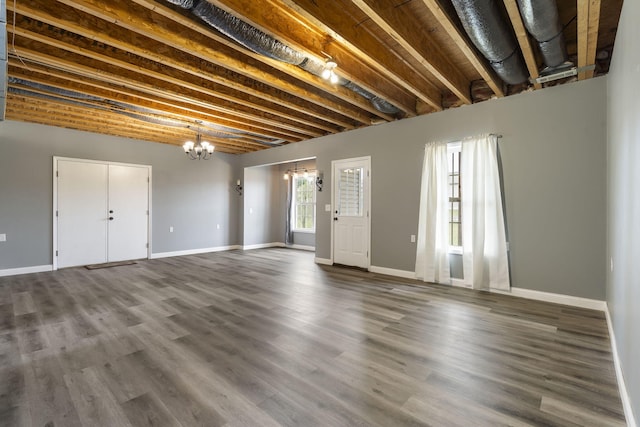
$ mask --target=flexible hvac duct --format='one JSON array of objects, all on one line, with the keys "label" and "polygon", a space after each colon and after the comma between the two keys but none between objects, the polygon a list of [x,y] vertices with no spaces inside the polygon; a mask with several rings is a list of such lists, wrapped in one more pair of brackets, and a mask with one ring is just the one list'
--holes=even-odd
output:
[{"label": "flexible hvac duct", "polygon": [[518,5],[525,25],[528,31],[537,41],[544,60],[545,65],[552,68],[557,67],[568,61],[568,55],[566,49],[566,44],[564,39],[563,30],[558,13],[556,0],[517,0]]},{"label": "flexible hvac duct", "polygon": [[508,84],[519,84],[527,80],[528,76],[515,39],[510,28],[502,17],[501,12],[495,0],[451,0],[465,30],[474,44],[489,61],[492,67],[501,78]]},{"label": "flexible hvac duct", "polygon": [[211,26],[232,39],[255,52],[268,57],[288,63],[296,65],[300,64],[305,58],[305,56],[279,41],[223,10],[205,1],[200,1],[191,9],[192,13]]},{"label": "flexible hvac duct", "polygon": [[[218,31],[245,47],[257,53],[279,61],[295,65],[316,76],[321,76],[325,63],[308,57],[229,13],[211,4],[205,0],[166,0],[171,3],[190,10],[193,14]],[[401,111],[390,103],[376,96],[343,78],[339,78],[338,84],[345,86],[363,96],[372,103],[375,108],[382,112],[389,114],[396,114]]]}]

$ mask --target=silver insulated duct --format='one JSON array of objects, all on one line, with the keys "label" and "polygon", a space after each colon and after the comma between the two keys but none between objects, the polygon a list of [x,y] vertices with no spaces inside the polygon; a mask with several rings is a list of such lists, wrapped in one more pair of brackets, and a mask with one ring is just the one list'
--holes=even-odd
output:
[{"label": "silver insulated duct", "polygon": [[[245,22],[233,15],[211,4],[205,0],[166,0],[170,3],[187,10],[213,28],[245,47],[257,53],[279,61],[295,65],[319,77],[324,69],[324,63],[309,57]],[[361,87],[341,77],[337,83],[351,90],[366,98],[379,111],[389,114],[396,114],[400,112],[398,108]]]},{"label": "silver insulated duct", "polygon": [[6,25],[6,0],[0,0],[0,121],[5,119],[6,102],[8,79],[7,32]]},{"label": "silver insulated duct", "polygon": [[524,24],[528,31],[537,41],[546,66],[552,68],[558,67],[568,61],[568,55],[566,49],[566,44],[564,39],[563,30],[558,13],[556,0],[517,0],[517,1]]},{"label": "silver insulated duct", "polygon": [[500,10],[495,0],[451,0],[466,32],[474,44],[489,61],[492,67],[502,80],[509,84],[519,84],[524,82],[529,78],[517,44],[510,27],[503,18]]}]

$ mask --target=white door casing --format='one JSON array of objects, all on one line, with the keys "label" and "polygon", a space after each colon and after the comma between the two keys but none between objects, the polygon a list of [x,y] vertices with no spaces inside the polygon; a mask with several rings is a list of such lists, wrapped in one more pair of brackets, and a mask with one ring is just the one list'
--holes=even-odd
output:
[{"label": "white door casing", "polygon": [[67,267],[143,258],[149,257],[150,228],[151,166],[135,165],[88,160],[53,157],[54,176],[53,195],[53,269]]},{"label": "white door casing", "polygon": [[370,264],[370,157],[347,159],[332,162],[333,183],[332,192],[333,205],[332,220],[332,257],[334,263],[365,268],[369,268]]}]

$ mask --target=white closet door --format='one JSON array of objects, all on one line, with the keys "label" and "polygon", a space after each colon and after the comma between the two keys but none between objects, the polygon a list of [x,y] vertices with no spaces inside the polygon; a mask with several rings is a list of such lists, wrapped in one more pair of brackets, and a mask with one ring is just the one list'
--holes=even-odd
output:
[{"label": "white closet door", "polygon": [[145,258],[147,257],[148,229],[148,214],[149,168],[143,167],[116,165],[109,165],[109,184],[108,207],[109,211],[108,250],[108,262]]},{"label": "white closet door", "polygon": [[58,268],[90,264],[107,262],[107,235],[108,231],[107,204],[108,170],[107,165],[103,164],[59,160],[57,167],[58,174],[57,181],[57,223],[58,233],[57,240]]}]

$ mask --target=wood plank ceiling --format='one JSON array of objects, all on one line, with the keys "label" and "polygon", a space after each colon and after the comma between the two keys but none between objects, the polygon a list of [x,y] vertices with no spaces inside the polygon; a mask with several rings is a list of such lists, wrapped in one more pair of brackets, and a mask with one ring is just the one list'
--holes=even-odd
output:
[{"label": "wood plank ceiling", "polygon": [[[420,115],[578,79],[590,78],[607,72],[623,0],[562,0],[557,3],[570,61],[580,67],[595,64],[595,69],[582,68],[578,76],[546,83],[505,84],[470,40],[449,0],[339,0],[320,2],[313,0],[109,0],[8,0],[9,90],[7,95],[6,118],[164,143],[181,145],[198,131],[221,152],[236,153],[253,151],[380,123]],[[252,51],[192,13],[195,6],[204,1],[250,25],[263,40],[278,40],[277,49],[289,48],[303,64],[289,63]],[[516,0],[497,0],[506,22],[513,31],[530,77],[535,80],[544,67],[538,46],[525,29]],[[340,84],[332,84],[318,75],[327,58],[336,61]]]}]

